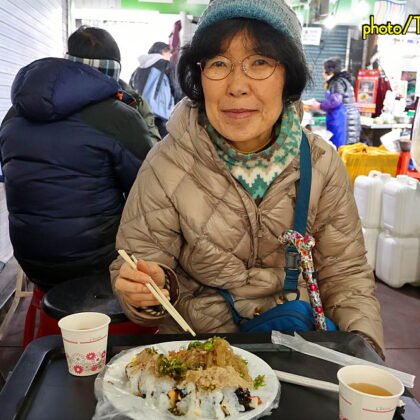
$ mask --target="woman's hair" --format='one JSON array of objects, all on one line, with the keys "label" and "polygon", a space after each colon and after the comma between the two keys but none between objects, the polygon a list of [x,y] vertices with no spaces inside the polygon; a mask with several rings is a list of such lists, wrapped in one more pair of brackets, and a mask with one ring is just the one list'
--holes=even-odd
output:
[{"label": "woman's hair", "polygon": [[201,81],[201,70],[197,63],[224,53],[223,47],[239,32],[246,31],[249,37],[255,40],[255,49],[256,53],[275,59],[284,65],[286,75],[283,96],[283,102],[293,102],[299,99],[304,88],[311,79],[305,58],[303,54],[291,38],[282,34],[268,24],[259,20],[243,18],[233,18],[217,22],[203,29],[199,37],[190,44],[183,48],[178,67],[178,76],[181,87],[187,96],[191,99],[202,109],[204,108],[204,96]]},{"label": "woman's hair", "polygon": [[68,39],[68,54],[77,57],[85,58],[102,59],[114,60],[120,62],[121,58],[119,47],[110,33],[103,29],[95,27],[90,27],[83,25],[70,35]]},{"label": "woman's hair", "polygon": [[335,75],[341,72],[342,68],[342,65],[341,58],[337,57],[330,57],[323,63],[325,73],[328,75],[334,74]]}]

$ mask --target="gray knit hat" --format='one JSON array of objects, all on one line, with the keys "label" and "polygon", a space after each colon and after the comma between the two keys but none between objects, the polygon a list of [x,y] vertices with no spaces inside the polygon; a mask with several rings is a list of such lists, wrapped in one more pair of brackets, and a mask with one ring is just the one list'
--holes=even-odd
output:
[{"label": "gray knit hat", "polygon": [[259,20],[265,22],[282,34],[292,39],[295,43],[299,50],[303,51],[301,36],[301,25],[294,11],[286,4],[284,0],[213,0],[204,12],[199,21],[197,29],[194,35],[193,39],[199,37],[203,29],[216,22],[227,19],[234,18],[246,18]]}]

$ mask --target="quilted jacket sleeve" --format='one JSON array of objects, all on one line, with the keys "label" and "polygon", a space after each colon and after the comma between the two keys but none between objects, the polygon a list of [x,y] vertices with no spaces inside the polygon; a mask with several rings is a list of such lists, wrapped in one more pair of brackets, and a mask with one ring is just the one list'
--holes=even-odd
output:
[{"label": "quilted jacket sleeve", "polygon": [[375,288],[373,272],[367,262],[360,221],[355,203],[351,185],[346,171],[337,153],[330,152],[330,161],[324,162],[323,167],[327,168],[326,181],[318,206],[316,241],[314,256],[321,296],[326,314],[339,326],[340,330],[360,332],[368,337],[375,343],[377,348],[384,349],[382,320],[381,321],[379,304],[374,294]]},{"label": "quilted jacket sleeve", "polygon": [[[171,302],[175,305],[178,298],[178,288],[176,276],[172,270],[175,266],[181,243],[181,238],[179,234],[179,223],[177,213],[163,190],[147,159],[143,165],[129,195],[122,217],[117,236],[116,243],[117,249],[124,249],[129,253],[146,260],[159,262],[169,278],[171,283]],[[147,312],[138,310],[125,302],[114,289],[119,299],[123,310],[132,321],[146,326],[158,324],[161,319],[167,317],[166,313],[161,316],[152,315]],[[119,256],[110,266],[111,278],[113,286],[118,276],[123,260]]]},{"label": "quilted jacket sleeve", "polygon": [[329,95],[327,99],[326,99],[320,103],[320,107],[322,110],[327,112],[332,110],[336,108],[341,105],[343,101],[342,100],[343,98],[341,94],[337,93],[333,93]]}]

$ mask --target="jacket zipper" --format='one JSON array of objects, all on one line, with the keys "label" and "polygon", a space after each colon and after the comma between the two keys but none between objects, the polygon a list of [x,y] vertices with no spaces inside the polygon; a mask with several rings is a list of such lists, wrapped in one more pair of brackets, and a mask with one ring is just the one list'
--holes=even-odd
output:
[{"label": "jacket zipper", "polygon": [[245,192],[249,197],[251,201],[252,202],[256,212],[256,220],[257,224],[256,237],[254,235],[252,250],[253,256],[252,260],[248,263],[248,268],[255,266],[256,261],[257,261],[259,246],[260,238],[264,237],[263,236],[262,227],[262,215],[260,207],[255,204],[255,202],[251,196],[246,190]]},{"label": "jacket zipper", "polygon": [[257,234],[258,238],[262,238],[263,237],[262,226],[262,219],[261,210],[258,206],[257,209],[257,222],[258,232]]},{"label": "jacket zipper", "polygon": [[[244,189],[243,190],[249,198],[253,205],[256,211],[257,221],[257,239],[253,237],[251,252],[252,254],[252,258],[248,259],[247,267],[249,268],[255,265],[257,257],[259,242],[258,238],[263,238],[262,226],[262,222],[261,211],[260,207],[256,205],[254,200],[250,194]],[[238,182],[229,171],[225,168],[226,173],[231,182],[238,191],[239,185],[238,187]]]}]

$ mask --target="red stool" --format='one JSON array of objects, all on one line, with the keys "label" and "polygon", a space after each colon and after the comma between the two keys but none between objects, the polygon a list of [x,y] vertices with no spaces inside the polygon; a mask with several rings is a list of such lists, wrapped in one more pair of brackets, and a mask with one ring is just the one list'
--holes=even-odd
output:
[{"label": "red stool", "polygon": [[[101,277],[94,277],[87,279],[71,280],[58,284],[46,293],[35,287],[32,299],[26,317],[24,333],[23,349],[33,340],[47,335],[62,334],[58,325],[58,320],[65,316],[79,312],[101,312],[107,314],[112,319],[109,328],[109,334],[157,334],[159,331],[157,327],[146,327],[138,325],[128,320],[121,308],[117,299],[113,294],[109,279]],[[39,315],[39,325],[36,331],[36,322]]]},{"label": "red stool", "polygon": [[409,169],[409,166],[411,158],[410,152],[401,152],[400,155],[397,168],[397,174],[400,175],[407,175],[409,176],[420,180],[420,174],[417,170],[413,170]]},{"label": "red stool", "polygon": [[[32,298],[26,315],[24,330],[23,345],[23,350],[34,339],[49,335],[60,334],[60,331],[57,320],[47,315],[42,309],[41,302],[45,294],[45,293],[34,285]],[[36,326],[38,315],[39,317],[39,323],[37,331]]]}]

